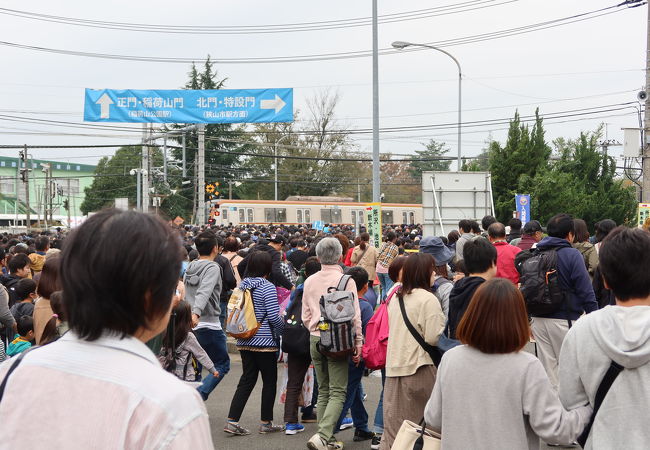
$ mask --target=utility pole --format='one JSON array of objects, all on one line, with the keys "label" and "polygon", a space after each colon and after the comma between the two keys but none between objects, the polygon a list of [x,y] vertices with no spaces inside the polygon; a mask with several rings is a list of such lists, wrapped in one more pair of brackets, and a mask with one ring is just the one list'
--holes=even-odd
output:
[{"label": "utility pole", "polygon": [[20,152],[20,158],[23,163],[23,169],[21,169],[22,181],[24,182],[25,190],[26,217],[26,226],[28,233],[31,229],[31,219],[30,214],[31,210],[30,206],[29,187],[29,179],[28,156],[27,145],[25,144],[22,152]]},{"label": "utility pole", "polygon": [[372,0],[372,27],[373,49],[372,63],[373,73],[373,155],[372,169],[373,179],[372,183],[373,189],[373,202],[380,202],[381,189],[380,182],[380,170],[379,129],[379,94],[378,71],[378,11],[377,0]]},{"label": "utility pole", "polygon": [[147,144],[148,124],[144,123],[143,126],[143,130],[142,163],[142,186],[141,190],[142,198],[141,202],[142,212],[148,213],[149,209],[149,148]]},{"label": "utility pole", "polygon": [[205,124],[198,124],[198,140],[197,171],[197,225],[201,226],[205,224],[205,203],[203,198],[205,190]]},{"label": "utility pole", "polygon": [[644,124],[643,135],[645,140],[643,144],[642,172],[643,176],[642,183],[642,202],[646,202],[650,201],[650,123],[650,100],[649,96],[650,82],[650,5],[646,8],[648,9],[647,30],[646,67],[646,77],[645,88],[646,94],[645,103]]}]

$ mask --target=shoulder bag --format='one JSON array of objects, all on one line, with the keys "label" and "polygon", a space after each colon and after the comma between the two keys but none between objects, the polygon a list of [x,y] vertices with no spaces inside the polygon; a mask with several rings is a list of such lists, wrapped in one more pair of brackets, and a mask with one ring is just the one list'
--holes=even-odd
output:
[{"label": "shoulder bag", "polygon": [[432,360],[434,365],[436,368],[439,366],[442,356],[440,350],[436,347],[428,344],[412,324],[408,318],[405,308],[403,294],[400,290],[397,295],[398,295],[400,309],[406,326],[409,331],[413,337],[423,349],[428,353]]}]

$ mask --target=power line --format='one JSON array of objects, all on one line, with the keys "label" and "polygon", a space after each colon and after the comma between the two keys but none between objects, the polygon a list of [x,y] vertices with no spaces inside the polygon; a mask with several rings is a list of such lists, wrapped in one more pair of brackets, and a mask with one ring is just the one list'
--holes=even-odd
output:
[{"label": "power line", "polygon": [[[623,11],[625,9],[613,9],[626,5],[625,3],[548,21],[492,32],[439,41],[424,43],[438,47],[446,47],[481,42],[524,34],[579,22]],[[206,62],[207,58],[163,57],[128,55],[121,55],[92,52],[86,52],[27,45],[5,41],[0,41],[0,45],[26,50],[76,56],[118,60],[148,62],[173,63],[188,64],[197,62],[201,63]],[[217,58],[210,61],[220,64],[255,64],[301,62],[336,60],[363,58],[371,56],[373,51],[368,50],[333,53],[286,56],[235,58]],[[379,55],[394,54],[400,52],[423,51],[427,48],[416,47],[411,49],[397,50],[390,48],[379,49]],[[639,6],[646,3],[637,3],[634,5]]]},{"label": "power line", "polygon": [[[367,17],[315,22],[257,25],[219,26],[173,25],[113,22],[43,14],[5,8],[0,8],[0,14],[26,19],[100,29],[107,29],[125,31],[173,34],[227,34],[231,35],[248,34],[263,34],[330,30],[371,26],[371,18]],[[520,0],[476,0],[399,13],[386,14],[379,16],[379,23],[383,24],[423,19],[479,10],[516,2]]]}]

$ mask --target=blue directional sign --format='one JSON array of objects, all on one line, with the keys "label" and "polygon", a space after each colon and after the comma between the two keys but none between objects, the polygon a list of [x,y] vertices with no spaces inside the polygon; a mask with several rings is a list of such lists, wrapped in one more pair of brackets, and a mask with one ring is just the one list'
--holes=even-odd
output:
[{"label": "blue directional sign", "polygon": [[516,209],[518,214],[518,218],[522,221],[522,226],[526,224],[527,222],[531,220],[530,215],[530,194],[517,194],[515,197]]},{"label": "blue directional sign", "polygon": [[233,89],[211,90],[119,90],[105,89],[99,90],[85,89],[84,120],[94,122],[175,123],[258,123],[293,122],[293,88],[282,89]]}]

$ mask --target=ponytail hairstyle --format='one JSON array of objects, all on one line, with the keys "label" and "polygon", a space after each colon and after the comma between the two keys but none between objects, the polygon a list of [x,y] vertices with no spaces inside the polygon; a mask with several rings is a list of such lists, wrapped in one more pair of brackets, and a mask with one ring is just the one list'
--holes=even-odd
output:
[{"label": "ponytail hairstyle", "polygon": [[45,325],[39,344],[41,346],[49,344],[57,340],[60,336],[57,329],[57,320],[64,323],[66,320],[63,304],[63,295],[62,291],[55,291],[50,296],[50,305],[54,314]]},{"label": "ponytail hairstyle", "polygon": [[359,237],[360,237],[361,240],[360,245],[361,250],[366,250],[367,247],[369,243],[370,237],[369,233],[365,232],[363,233],[361,233]]}]

